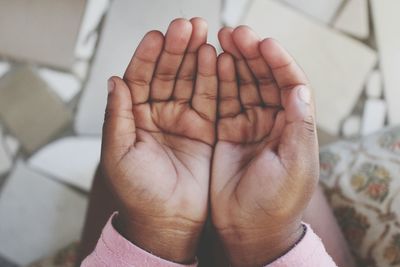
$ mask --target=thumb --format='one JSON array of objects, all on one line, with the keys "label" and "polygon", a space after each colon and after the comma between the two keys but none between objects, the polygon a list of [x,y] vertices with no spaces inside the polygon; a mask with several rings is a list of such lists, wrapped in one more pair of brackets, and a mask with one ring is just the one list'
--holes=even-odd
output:
[{"label": "thumb", "polygon": [[108,96],[103,127],[102,148],[103,153],[102,157],[106,156],[111,158],[108,160],[118,160],[134,145],[136,137],[135,124],[132,108],[132,100],[130,91],[125,82],[120,77],[111,77],[108,81]]},{"label": "thumb", "polygon": [[314,109],[314,105],[310,88],[304,85],[299,85],[290,90],[285,107],[285,124],[281,138],[281,143],[279,149],[279,153],[282,159],[293,160],[300,162],[311,160],[313,162],[318,163],[318,145]]}]

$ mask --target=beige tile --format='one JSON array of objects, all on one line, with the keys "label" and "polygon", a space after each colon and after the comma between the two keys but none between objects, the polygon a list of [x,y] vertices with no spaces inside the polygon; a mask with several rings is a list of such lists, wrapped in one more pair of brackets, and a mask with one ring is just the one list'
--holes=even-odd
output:
[{"label": "beige tile", "polygon": [[0,78],[6,73],[9,71],[10,67],[9,63],[5,62],[0,62]]},{"label": "beige tile", "polygon": [[328,133],[322,129],[318,129],[318,138],[319,146],[321,147],[330,144],[339,140],[338,136],[332,135]]},{"label": "beige tile", "polygon": [[88,74],[89,68],[89,62],[84,60],[77,60],[74,64],[72,68],[72,73],[82,81],[85,81]]},{"label": "beige tile", "polygon": [[340,30],[357,38],[362,39],[367,39],[369,35],[369,19],[368,0],[348,0],[345,5],[343,9],[337,18],[334,23],[334,27]]},{"label": "beige tile", "polygon": [[84,59],[88,59],[92,56],[94,52],[97,39],[96,29],[107,9],[109,4],[109,0],[87,0],[87,2],[84,14],[82,21],[77,42],[75,49],[75,54],[77,58]]},{"label": "beige tile", "polygon": [[86,191],[90,191],[94,174],[100,160],[101,138],[81,137],[66,137],[57,140],[44,147],[36,153],[29,159],[28,164],[29,166],[61,181]]},{"label": "beige tile", "polygon": [[303,68],[308,76],[315,92],[317,109],[317,119],[319,126],[332,135],[337,135],[342,121],[351,111],[362,91],[366,77],[376,63],[376,56],[375,52],[363,44],[333,30],[321,24],[316,23],[284,5],[271,0],[255,0],[251,6],[244,22],[254,28],[262,37],[272,37],[280,41],[296,59]]},{"label": "beige tile", "polygon": [[338,10],[343,2],[343,0],[281,0],[281,1],[311,17],[328,24],[333,20]]},{"label": "beige tile", "polygon": [[369,135],[374,133],[380,130],[382,130],[385,124],[386,112],[386,105],[385,101],[378,99],[368,99],[365,103],[363,115],[362,125],[361,132],[362,135]]},{"label": "beige tile", "polygon": [[10,156],[11,157],[15,157],[20,147],[20,143],[19,142],[15,137],[10,135],[6,135],[4,138],[4,143],[8,153]]},{"label": "beige tile", "polygon": [[64,128],[70,122],[71,114],[60,99],[50,90],[45,82],[41,80],[35,70],[29,67],[22,66],[15,69],[4,76],[0,81],[0,116],[5,125],[16,138],[20,141],[22,146],[26,152],[31,153],[46,143]]},{"label": "beige tile", "polygon": [[382,75],[380,71],[379,70],[375,70],[371,72],[368,78],[366,85],[366,93],[369,98],[380,98],[382,95],[383,90],[382,79]]},{"label": "beige tile", "polygon": [[10,169],[12,165],[12,160],[11,156],[8,151],[5,141],[5,138],[3,130],[1,126],[0,127],[0,175],[2,175],[8,172]]},{"label": "beige tile", "polygon": [[133,54],[134,50],[145,33],[150,30],[156,29],[164,31],[172,19],[179,17],[190,18],[196,16],[204,17],[208,21],[209,27],[209,42],[216,44],[217,42],[216,36],[220,26],[220,1],[210,0],[201,1],[193,0],[148,1],[130,0],[113,1],[107,15],[100,42],[89,77],[87,85],[84,90],[78,109],[75,125],[75,130],[81,134],[100,134],[101,130],[106,99],[106,87],[107,79],[113,75],[122,75]]},{"label": "beige tile", "polygon": [[31,170],[21,161],[19,161],[5,183],[0,196],[0,254],[17,263],[24,266],[33,261],[56,252],[70,243],[79,239],[84,219],[86,207],[86,197],[74,191],[69,188]]},{"label": "beige tile", "polygon": [[40,76],[49,86],[49,88],[53,90],[63,101],[67,103],[78,94],[81,89],[82,85],[79,79],[72,74],[71,73],[58,71],[47,68],[39,68],[38,72]]},{"label": "beige tile", "polygon": [[360,134],[361,124],[361,120],[360,116],[354,115],[352,115],[345,119],[344,124],[343,122],[342,132],[344,137],[354,137],[359,135]]},{"label": "beige tile", "polygon": [[17,1],[1,1],[0,14],[0,34],[1,38],[0,47],[0,54],[10,57],[17,60],[36,62],[60,68],[71,68],[74,58],[74,52],[80,24],[85,5],[85,0],[54,1],[52,0],[19,0]]},{"label": "beige tile", "polygon": [[223,3],[223,8],[221,14],[222,22],[223,20],[224,25],[233,27],[237,26],[240,22],[244,14],[247,10],[248,5],[251,3],[251,0],[224,0]]},{"label": "beige tile", "polygon": [[375,32],[380,59],[380,66],[382,71],[385,96],[388,102],[388,111],[389,123],[392,125],[396,125],[400,124],[400,107],[399,103],[400,95],[400,33],[400,18],[399,14],[400,6],[400,1],[396,0],[372,0],[371,2],[374,25]]}]

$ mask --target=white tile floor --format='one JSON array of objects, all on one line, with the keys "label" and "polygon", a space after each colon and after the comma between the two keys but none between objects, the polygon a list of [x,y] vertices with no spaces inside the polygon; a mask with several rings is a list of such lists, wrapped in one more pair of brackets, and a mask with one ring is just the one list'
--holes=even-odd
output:
[{"label": "white tile floor", "polygon": [[54,178],[88,192],[90,189],[94,175],[96,169],[100,159],[100,155],[101,139],[93,137],[66,137],[49,144],[31,157],[28,161],[28,165],[34,169],[42,172]]},{"label": "white tile floor", "polygon": [[365,39],[369,37],[369,19],[368,0],[352,0],[346,2],[344,7],[342,11],[336,19],[334,23],[334,27],[357,38],[361,39]]},{"label": "white tile floor", "polygon": [[250,24],[262,37],[273,37],[279,40],[294,56],[307,74],[315,93],[317,110],[317,119],[319,126],[331,134],[335,135],[339,133],[341,123],[350,113],[362,91],[366,78],[376,63],[376,53],[368,47],[323,25],[315,23],[310,19],[280,3],[272,0],[254,0],[244,20],[245,24]]},{"label": "white tile floor", "polygon": [[0,254],[20,265],[25,265],[39,258],[53,253],[67,245],[71,242],[79,239],[83,223],[86,206],[86,198],[63,185],[33,171],[29,168],[20,160],[8,178],[2,190],[0,197],[0,241]]},{"label": "white tile floor", "polygon": [[38,71],[40,77],[45,81],[46,81],[50,88],[54,90],[54,91],[63,101],[67,103],[73,99],[77,95],[81,89],[82,85],[78,78],[74,75],[70,73],[62,72],[46,68],[40,68]]},{"label": "white tile floor", "polygon": [[280,0],[283,2],[307,15],[320,21],[326,23],[331,23],[333,20],[338,10],[343,2],[343,0],[323,0],[325,1],[317,0]]},{"label": "white tile floor", "polygon": [[12,156],[8,150],[8,148],[6,144],[5,139],[4,133],[2,128],[0,125],[0,176],[8,172],[10,169],[12,165]]},{"label": "white tile floor", "polygon": [[382,69],[385,88],[385,94],[388,105],[388,110],[389,122],[392,124],[400,124],[400,107],[399,103],[400,95],[400,77],[399,73],[400,67],[400,16],[397,14],[400,9],[400,1],[394,0],[388,0],[384,1],[376,0],[371,0],[372,11],[378,49],[380,56],[380,64]]},{"label": "white tile floor", "polygon": [[[103,116],[106,99],[106,80],[113,75],[122,75],[133,53],[135,48],[145,33],[152,29],[165,30],[171,20],[177,17],[185,17],[190,18],[194,16],[200,16],[207,19],[209,26],[209,43],[216,44],[216,40],[217,32],[220,26],[220,20],[219,16],[221,7],[220,1],[211,0],[201,1],[193,0],[179,1],[181,0],[165,1],[120,0],[112,3],[106,20],[93,66],[78,109],[75,124],[75,130],[80,134],[91,134],[100,135],[103,120]],[[140,27],[134,27],[131,25],[140,25]],[[174,7],[180,5],[179,9]]]}]

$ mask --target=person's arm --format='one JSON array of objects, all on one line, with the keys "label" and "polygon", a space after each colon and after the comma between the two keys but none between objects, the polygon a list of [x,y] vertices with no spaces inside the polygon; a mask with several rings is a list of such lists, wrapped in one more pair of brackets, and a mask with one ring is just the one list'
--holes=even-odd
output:
[{"label": "person's arm", "polygon": [[[99,267],[104,266],[108,266],[131,267],[129,266],[156,267],[160,266],[166,267],[197,266],[197,262],[187,265],[180,264],[165,260],[142,249],[127,240],[118,232],[114,226],[118,215],[115,213],[108,221],[101,234],[94,251],[84,260],[81,266],[86,267],[90,267],[94,266]],[[149,237],[150,240],[153,237]]]},{"label": "person's arm", "polygon": [[313,230],[321,239],[328,253],[333,259],[338,266],[349,267],[355,267],[356,265],[353,257],[343,234],[333,213],[333,211],[328,202],[323,192],[323,189],[319,186],[315,192],[304,214],[303,221],[311,226]]},{"label": "person's arm", "polygon": [[105,178],[102,174],[100,167],[98,167],[95,174],[89,199],[85,222],[82,234],[79,248],[77,266],[93,251],[104,227],[106,224],[109,218],[114,211],[118,210],[116,201],[109,187],[107,186]]},{"label": "person's arm", "polygon": [[[83,267],[99,266],[118,266],[122,267],[127,266],[150,266],[154,267],[161,266],[169,267],[192,266],[197,266],[197,262],[186,266],[162,259],[136,246],[123,237],[115,228],[113,224],[113,219],[118,215],[114,214],[109,220],[104,228],[94,251],[86,258],[82,264]],[[304,224],[304,235],[298,243],[294,246],[285,254],[265,267],[303,267],[317,267],[321,266],[328,267],[334,267],[336,265],[326,251],[319,237],[313,231],[309,225]]]},{"label": "person's arm", "polygon": [[264,267],[290,267],[294,266],[299,267],[321,267],[319,266],[328,267],[333,267],[337,266],[334,262],[330,256],[326,251],[324,246],[321,240],[313,231],[309,225],[303,223],[304,231],[304,235],[299,242],[292,247],[290,251],[285,254],[271,263]]}]

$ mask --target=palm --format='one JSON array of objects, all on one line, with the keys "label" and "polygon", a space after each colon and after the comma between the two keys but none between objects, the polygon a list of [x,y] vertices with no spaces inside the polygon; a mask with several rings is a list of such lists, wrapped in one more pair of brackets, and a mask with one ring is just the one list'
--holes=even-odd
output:
[{"label": "palm", "polygon": [[131,214],[145,214],[157,217],[173,218],[177,217],[198,224],[201,228],[207,214],[208,188],[212,148],[215,142],[216,98],[217,89],[216,66],[216,53],[214,48],[205,44],[207,33],[204,21],[195,18],[191,23],[181,19],[171,23],[165,38],[158,32],[149,32],[139,45],[125,73],[123,82],[126,89],[120,88],[119,94],[124,94],[116,105],[115,110],[108,108],[110,123],[106,120],[103,140],[104,144],[103,166],[111,180],[111,184],[118,197]]},{"label": "palm", "polygon": [[[219,37],[221,45],[226,53],[218,60],[219,88],[219,119],[217,127],[218,137],[213,159],[211,195],[213,222],[220,229],[243,227],[249,229],[259,226],[274,228],[287,221],[289,217],[299,219],[302,211],[307,202],[308,195],[298,193],[309,191],[316,182],[318,166],[314,124],[311,117],[304,118],[308,105],[299,106],[296,86],[308,83],[304,74],[289,55],[274,40],[266,40],[261,43],[252,31],[242,26],[233,33],[228,29],[221,30]],[[304,140],[309,143],[304,147]]]},{"label": "palm", "polygon": [[[225,118],[220,120],[218,126],[218,142],[216,146],[214,155],[215,165],[213,170],[213,174],[220,183],[217,187],[220,188],[216,196],[222,196],[230,201],[225,202],[228,206],[220,208],[229,210],[238,217],[243,217],[242,210],[246,210],[248,215],[256,217],[261,209],[268,215],[271,209],[275,209],[269,204],[273,203],[277,204],[277,197],[283,184],[278,183],[288,173],[276,154],[282,130],[280,126],[285,123],[277,120],[283,120],[284,111],[281,111],[279,118],[275,118],[279,110],[278,108],[268,108],[259,106],[248,109],[243,113],[231,118]],[[266,173],[268,173],[268,181],[265,180]],[[252,218],[242,218],[247,220]]]},{"label": "palm", "polygon": [[203,117],[195,110],[191,107],[188,101],[171,100],[170,101],[140,104],[133,107],[134,114],[136,118],[136,127],[151,133],[158,133],[165,137],[170,136],[174,136],[179,140],[186,139],[195,143],[203,143],[209,146],[213,145],[215,137],[215,122]]},{"label": "palm", "polygon": [[[137,133],[137,145],[122,158],[120,166],[128,180],[129,188],[135,188],[139,191],[144,190],[149,198],[156,199],[160,207],[174,203],[179,203],[179,199],[190,199],[188,206],[193,207],[188,211],[191,213],[198,212],[198,214],[183,214],[186,216],[199,221],[204,219],[207,200],[209,168],[212,151],[212,142],[214,138],[214,123],[203,118],[186,103],[182,103],[178,101],[169,101],[152,104],[141,104],[133,107]],[[179,210],[179,206],[174,209],[163,209],[164,211]],[[171,216],[176,214],[164,214]],[[137,162],[141,164],[131,164]],[[135,184],[139,180],[139,184]]]}]

